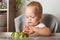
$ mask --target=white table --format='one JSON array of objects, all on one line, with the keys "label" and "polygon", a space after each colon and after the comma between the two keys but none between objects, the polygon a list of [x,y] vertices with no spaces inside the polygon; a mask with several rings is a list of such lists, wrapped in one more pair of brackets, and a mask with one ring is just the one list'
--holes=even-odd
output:
[{"label": "white table", "polygon": [[[16,40],[60,40],[60,33],[55,33],[54,35],[47,37],[42,36],[36,37],[30,37],[26,39],[22,39],[16,38]],[[0,40],[12,40],[11,34],[13,33],[11,32],[0,32]],[[14,38],[13,40],[15,40]]]}]

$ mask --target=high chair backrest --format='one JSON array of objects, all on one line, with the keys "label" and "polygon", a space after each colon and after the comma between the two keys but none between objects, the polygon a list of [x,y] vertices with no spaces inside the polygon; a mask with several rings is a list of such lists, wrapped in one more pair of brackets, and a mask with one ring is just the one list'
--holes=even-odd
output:
[{"label": "high chair backrest", "polygon": [[23,24],[24,26],[26,22],[25,17],[25,15],[23,14],[15,18],[14,23],[15,21],[15,31],[17,32],[21,32],[23,29]]},{"label": "high chair backrest", "polygon": [[58,22],[57,18],[54,16],[50,14],[43,14],[41,21],[43,23],[52,30],[53,33],[56,33],[57,32]]}]

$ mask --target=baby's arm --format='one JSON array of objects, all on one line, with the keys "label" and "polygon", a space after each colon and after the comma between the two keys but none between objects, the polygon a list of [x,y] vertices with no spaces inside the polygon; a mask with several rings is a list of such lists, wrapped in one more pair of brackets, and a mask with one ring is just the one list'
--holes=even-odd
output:
[{"label": "baby's arm", "polygon": [[40,35],[47,36],[51,35],[51,32],[49,28],[47,27],[40,28],[36,27],[31,27],[32,30],[36,33]]}]

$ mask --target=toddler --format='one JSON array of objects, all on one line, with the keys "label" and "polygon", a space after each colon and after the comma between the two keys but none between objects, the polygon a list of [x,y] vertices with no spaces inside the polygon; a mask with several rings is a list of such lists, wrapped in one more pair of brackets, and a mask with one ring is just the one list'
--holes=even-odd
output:
[{"label": "toddler", "polygon": [[23,32],[24,32],[30,35],[35,33],[41,35],[46,36],[44,35],[48,36],[51,35],[51,31],[50,30],[45,24],[41,23],[40,22],[40,21],[42,17],[42,7],[40,3],[38,2],[32,1],[34,2],[29,3],[26,7],[25,12],[27,25],[24,25]]}]

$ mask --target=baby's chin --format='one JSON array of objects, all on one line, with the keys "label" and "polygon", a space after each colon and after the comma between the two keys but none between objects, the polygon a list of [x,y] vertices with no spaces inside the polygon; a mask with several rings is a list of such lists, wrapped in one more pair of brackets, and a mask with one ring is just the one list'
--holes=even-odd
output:
[{"label": "baby's chin", "polygon": [[37,25],[29,24],[29,26],[35,26]]}]

